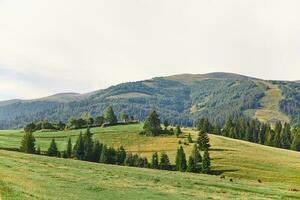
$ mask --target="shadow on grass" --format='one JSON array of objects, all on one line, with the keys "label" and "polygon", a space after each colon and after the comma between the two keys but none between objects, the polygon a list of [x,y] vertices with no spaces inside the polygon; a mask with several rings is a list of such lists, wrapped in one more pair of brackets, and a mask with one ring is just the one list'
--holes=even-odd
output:
[{"label": "shadow on grass", "polygon": [[210,148],[209,151],[236,151],[232,149],[227,149],[215,148]]},{"label": "shadow on grass", "polygon": [[211,170],[210,173],[212,175],[222,175],[223,173],[230,172],[235,172],[239,170],[236,169],[227,169],[223,170]]}]

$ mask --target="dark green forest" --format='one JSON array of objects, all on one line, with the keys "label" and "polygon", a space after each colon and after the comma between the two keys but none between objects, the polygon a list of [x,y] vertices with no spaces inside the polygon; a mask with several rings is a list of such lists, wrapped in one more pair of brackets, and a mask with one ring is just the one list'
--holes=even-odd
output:
[{"label": "dark green forest", "polygon": [[[47,121],[53,123],[61,122],[66,124],[71,117],[75,118],[79,118],[83,115],[95,117],[104,115],[104,111],[109,105],[113,106],[116,116],[120,119],[121,112],[125,112],[135,119],[144,121],[151,110],[156,110],[163,121],[168,120],[170,124],[177,124],[183,126],[194,126],[197,119],[204,117],[208,118],[212,123],[222,126],[229,117],[239,117],[244,116],[244,111],[251,109],[255,109],[259,107],[259,101],[264,95],[268,87],[260,81],[256,79],[233,74],[219,73],[207,75],[203,78],[187,80],[175,80],[168,77],[156,78],[149,80],[125,83],[110,87],[106,89],[83,95],[79,97],[62,101],[51,98],[46,98],[27,101],[17,100],[10,103],[0,103],[0,128],[20,128],[27,124],[32,122]],[[280,109],[290,117],[292,124],[299,122],[300,98],[298,94],[300,89],[300,84],[292,82],[272,82],[279,85],[285,98],[280,103]]]}]

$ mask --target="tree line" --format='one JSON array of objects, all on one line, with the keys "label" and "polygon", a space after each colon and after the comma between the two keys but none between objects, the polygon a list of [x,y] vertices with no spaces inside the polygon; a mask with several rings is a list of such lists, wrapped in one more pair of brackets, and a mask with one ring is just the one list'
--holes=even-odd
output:
[{"label": "tree line", "polygon": [[110,126],[120,124],[126,124],[132,122],[134,122],[134,117],[130,116],[125,112],[121,112],[119,117],[120,121],[118,119],[114,112],[113,108],[110,106],[106,108],[105,115],[103,116],[98,116],[94,118],[91,116],[87,114],[82,114],[82,116],[78,118],[70,117],[67,123],[66,124],[62,122],[54,123],[49,122],[46,120],[39,122],[35,123],[33,122],[28,124],[24,127],[24,131],[26,132],[44,130],[64,130],[79,129],[91,127]]},{"label": "tree line", "polygon": [[211,133],[228,137],[236,139],[245,140],[251,142],[269,146],[287,149],[298,151],[300,151],[300,124],[293,127],[288,123],[281,124],[278,120],[275,124],[273,129],[270,124],[260,122],[256,119],[250,119],[240,117],[242,118],[234,118],[236,119],[229,118],[222,129],[210,123],[208,119],[204,118],[200,119],[198,125],[198,129],[204,132]]},{"label": "tree line", "polygon": [[192,152],[187,160],[183,147],[180,145],[177,151],[175,162],[175,166],[171,164],[169,157],[164,151],[159,156],[157,152],[153,153],[150,163],[146,157],[141,157],[140,155],[131,153],[126,151],[123,146],[116,149],[101,143],[97,140],[93,140],[93,135],[88,127],[84,134],[80,133],[74,145],[72,145],[71,137],[68,139],[66,149],[61,152],[58,148],[55,139],[52,139],[46,152],[41,152],[40,147],[35,148],[35,143],[36,141],[32,132],[26,132],[22,140],[20,150],[26,153],[45,155],[54,157],[71,158],[76,158],[74,159],[106,164],[121,165],[126,166],[157,169],[162,170],[168,170],[184,172],[199,173],[205,173],[209,174],[211,170],[211,160],[209,154],[209,147],[210,149],[209,139],[206,133],[200,131],[197,141],[194,145]]}]

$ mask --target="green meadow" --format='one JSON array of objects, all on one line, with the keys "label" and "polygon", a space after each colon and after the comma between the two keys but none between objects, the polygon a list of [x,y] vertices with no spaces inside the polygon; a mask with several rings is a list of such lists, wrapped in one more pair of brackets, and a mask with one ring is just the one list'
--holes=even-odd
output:
[{"label": "green meadow", "polygon": [[[210,135],[212,164],[212,169],[215,175],[207,175],[145,169],[110,165],[106,165],[75,160],[25,154],[17,152],[0,150],[0,193],[1,199],[135,199],[300,199],[300,153],[296,152],[269,147],[214,135]],[[137,153],[150,159],[153,152],[167,152],[173,164],[179,140],[184,141],[189,133],[196,139],[198,133],[190,128],[183,129],[184,134],[180,139],[173,136],[147,137],[138,134],[142,128],[142,124],[119,126],[91,129],[94,138],[107,145],[117,147],[123,145],[127,151]],[[37,145],[46,152],[52,138],[56,140],[59,150],[64,151],[69,137],[75,142],[81,130],[70,130],[72,131],[48,132],[38,132],[34,133]],[[0,132],[0,148],[19,148],[23,134],[20,130],[6,130]],[[189,155],[193,144],[184,145],[185,152]],[[226,179],[221,179],[219,175],[224,175]]]}]

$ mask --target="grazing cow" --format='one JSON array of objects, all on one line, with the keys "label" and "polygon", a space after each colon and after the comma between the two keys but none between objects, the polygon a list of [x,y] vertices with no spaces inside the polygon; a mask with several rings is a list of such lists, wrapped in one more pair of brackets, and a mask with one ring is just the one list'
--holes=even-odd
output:
[{"label": "grazing cow", "polygon": [[225,179],[225,176],[223,175],[219,178],[221,179]]},{"label": "grazing cow", "polygon": [[233,179],[230,179],[230,182],[233,182]]},{"label": "grazing cow", "polygon": [[259,179],[258,178],[258,183],[262,183],[263,182]]}]

